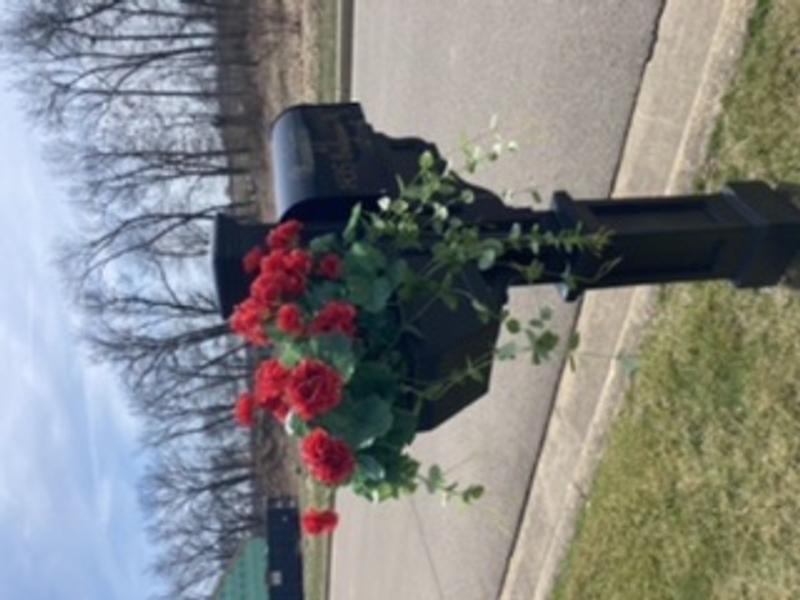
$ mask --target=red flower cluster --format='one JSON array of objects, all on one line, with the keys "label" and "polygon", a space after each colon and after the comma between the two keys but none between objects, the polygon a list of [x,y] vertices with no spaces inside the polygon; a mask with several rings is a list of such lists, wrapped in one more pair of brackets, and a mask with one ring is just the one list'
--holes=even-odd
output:
[{"label": "red flower cluster", "polygon": [[283,422],[289,409],[284,400],[284,395],[289,376],[289,371],[283,367],[277,359],[271,359],[261,363],[255,374],[254,387],[254,399],[257,406],[262,409],[272,413],[279,421]]},{"label": "red flower cluster", "polygon": [[355,337],[356,333],[356,320],[357,312],[355,307],[351,304],[340,301],[331,301],[326,304],[318,314],[309,327],[311,334],[337,333],[341,333],[350,337]]},{"label": "red flower cluster", "polygon": [[302,525],[304,532],[310,535],[319,535],[331,533],[336,527],[338,523],[338,516],[336,512],[330,510],[320,511],[310,509],[302,516]]},{"label": "red flower cluster", "polygon": [[276,325],[277,324],[278,329],[285,333],[297,336],[303,335],[304,331],[304,326],[302,320],[302,312],[299,306],[295,304],[285,304],[278,309]]},{"label": "red flower cluster", "polygon": [[294,220],[290,220],[278,226],[271,231],[267,238],[267,243],[270,249],[287,249],[293,247],[298,243],[300,234],[302,230],[302,224],[298,221]]},{"label": "red flower cluster", "polygon": [[260,273],[251,284],[250,291],[252,297],[263,306],[274,309],[283,297],[297,297],[305,291],[307,282],[307,277],[311,270],[312,264],[311,256],[303,250],[296,249],[289,251],[281,249],[271,250],[268,255],[261,259],[260,266]]},{"label": "red flower cluster", "polygon": [[250,393],[244,392],[239,396],[234,409],[235,418],[238,424],[245,427],[251,427],[254,422],[254,398]]},{"label": "red flower cluster", "polygon": [[250,343],[256,346],[264,346],[268,344],[268,338],[264,329],[264,319],[268,316],[268,311],[251,297],[244,301],[235,307],[230,323],[232,331],[242,337]]},{"label": "red flower cluster", "polygon": [[339,405],[342,397],[343,379],[338,372],[323,362],[312,359],[304,359],[290,374],[286,390],[286,399],[289,405],[304,421],[308,421],[329,411]]},{"label": "red flower cluster", "polygon": [[261,258],[263,257],[263,253],[260,247],[254,247],[243,257],[243,270],[248,274],[254,274],[259,270]]},{"label": "red flower cluster", "polygon": [[309,471],[315,478],[324,484],[331,486],[336,486],[345,482],[351,477],[356,465],[354,455],[347,444],[330,436],[326,431],[318,428],[304,438],[301,447],[301,456]]}]

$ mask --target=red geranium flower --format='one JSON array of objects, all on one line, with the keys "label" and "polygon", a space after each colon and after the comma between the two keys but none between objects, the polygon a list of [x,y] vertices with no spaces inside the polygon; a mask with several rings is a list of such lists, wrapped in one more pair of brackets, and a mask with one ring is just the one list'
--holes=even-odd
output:
[{"label": "red geranium flower", "polygon": [[254,379],[254,398],[257,405],[262,408],[269,411],[274,412],[284,405],[284,396],[289,377],[289,371],[281,365],[278,359],[270,359],[261,363],[256,371]]},{"label": "red geranium flower", "polygon": [[246,274],[253,274],[259,271],[260,263],[263,254],[261,247],[256,246],[249,251],[243,258],[243,268]]},{"label": "red geranium flower", "polygon": [[328,279],[335,280],[340,278],[342,273],[342,261],[336,254],[330,253],[323,256],[318,265],[318,272],[324,277]]},{"label": "red geranium flower", "polygon": [[311,255],[304,251],[299,249],[295,249],[288,253],[283,261],[284,267],[287,271],[305,275],[309,274],[312,269],[313,261]]},{"label": "red geranium flower", "polygon": [[338,516],[336,512],[330,510],[320,511],[310,509],[302,515],[302,525],[304,532],[310,535],[319,535],[331,533],[336,527],[338,523]]},{"label": "red geranium flower", "polygon": [[341,402],[343,381],[339,373],[323,362],[312,359],[304,359],[290,374],[286,391],[288,404],[304,421],[308,421],[329,411],[334,408]]},{"label": "red geranium flower", "polygon": [[271,273],[282,271],[285,269],[285,262],[289,252],[285,249],[272,249],[268,254],[263,256],[260,262],[260,267],[262,272]]},{"label": "red geranium flower", "polygon": [[301,447],[301,456],[309,471],[318,481],[330,486],[337,486],[348,480],[354,471],[356,464],[353,453],[347,444],[330,436],[325,430],[318,428],[304,438]]},{"label": "red geranium flower", "polygon": [[283,273],[280,272],[276,274],[265,272],[262,267],[262,271],[251,284],[250,289],[250,296],[259,304],[266,307],[273,308],[279,302],[283,289]]},{"label": "red geranium flower", "polygon": [[263,326],[263,320],[267,312],[264,306],[253,298],[249,298],[236,306],[230,320],[230,326],[232,331],[239,335],[252,344],[258,346],[265,346],[269,341]]},{"label": "red geranium flower", "polygon": [[289,413],[289,406],[282,402],[271,411],[272,416],[279,422],[282,424],[284,424]]},{"label": "red geranium flower", "polygon": [[302,294],[306,287],[306,278],[311,269],[312,259],[306,252],[297,249],[289,251],[280,248],[272,251],[261,259],[260,267],[261,273],[251,286],[251,295],[258,297],[261,301],[269,303],[276,302],[282,296],[296,296]]},{"label": "red geranium flower", "polygon": [[245,427],[252,427],[254,420],[254,402],[252,394],[248,392],[243,392],[239,397],[236,403],[234,411],[235,418],[238,424]]},{"label": "red geranium flower", "polygon": [[341,333],[353,338],[356,334],[356,325],[355,321],[357,314],[357,310],[353,305],[346,302],[338,301],[331,301],[326,304],[318,314],[310,326],[310,331],[312,334],[335,333]]},{"label": "red geranium flower", "polygon": [[295,304],[284,304],[279,309],[277,313],[277,318],[276,322],[278,329],[285,333],[297,336],[303,334],[304,328],[302,321],[302,313],[300,307]]},{"label": "red geranium flower", "polygon": [[296,245],[298,241],[300,232],[302,231],[302,223],[296,220],[290,220],[278,226],[271,231],[267,238],[267,243],[271,249],[285,249],[290,248]]},{"label": "red geranium flower", "polygon": [[283,290],[286,295],[290,297],[298,296],[305,292],[306,286],[306,277],[300,273],[288,272],[284,274],[283,280]]}]

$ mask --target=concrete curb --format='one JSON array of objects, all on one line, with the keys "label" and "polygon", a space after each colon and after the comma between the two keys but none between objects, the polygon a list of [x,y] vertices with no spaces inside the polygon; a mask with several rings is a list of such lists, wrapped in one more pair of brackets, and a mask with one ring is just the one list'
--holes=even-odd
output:
[{"label": "concrete curb", "polygon": [[[621,406],[628,383],[628,370],[622,357],[635,353],[655,304],[657,289],[643,287],[590,293],[583,302],[577,325],[583,339],[577,357],[577,371],[563,374],[517,540],[500,596],[502,600],[542,599],[549,596],[574,534],[576,520],[587,497],[609,428]],[[614,189],[614,197],[684,192],[692,188],[692,177],[702,163],[711,129],[723,94],[732,75],[755,0],[711,0],[701,3],[690,0],[668,0],[661,16],[654,52],[645,70]]]}]

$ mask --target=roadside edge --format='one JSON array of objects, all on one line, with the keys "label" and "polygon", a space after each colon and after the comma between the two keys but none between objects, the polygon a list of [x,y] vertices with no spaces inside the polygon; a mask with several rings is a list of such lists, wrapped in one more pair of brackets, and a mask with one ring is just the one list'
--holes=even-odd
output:
[{"label": "roadside edge", "polygon": [[[575,532],[576,520],[587,498],[607,434],[625,396],[630,373],[626,358],[633,356],[656,303],[657,288],[647,287],[587,293],[576,324],[583,337],[576,371],[565,370],[559,383],[556,402],[508,571],[499,596],[502,600],[541,599],[549,597]],[[662,14],[654,51],[643,76],[614,189],[613,197],[684,192],[691,190],[693,175],[702,162],[722,97],[733,74],[755,0],[719,0],[700,5],[690,0],[668,0]]]}]

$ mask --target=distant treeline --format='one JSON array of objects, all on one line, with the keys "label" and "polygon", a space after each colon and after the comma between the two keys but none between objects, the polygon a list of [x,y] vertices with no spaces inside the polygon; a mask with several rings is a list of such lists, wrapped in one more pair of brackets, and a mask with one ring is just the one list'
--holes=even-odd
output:
[{"label": "distant treeline", "polygon": [[[80,236],[65,240],[59,254],[65,280],[83,314],[84,335],[97,359],[111,364],[122,375],[134,411],[143,418],[144,442],[154,455],[140,491],[153,536],[163,550],[153,568],[165,579],[165,598],[205,598],[221,567],[232,557],[242,537],[262,527],[262,516],[253,510],[255,486],[248,437],[235,430],[231,414],[234,397],[249,373],[246,354],[219,318],[208,272],[209,227],[215,211],[232,208],[225,192],[229,179],[250,169],[253,149],[236,142],[235,128],[260,127],[260,113],[248,75],[260,64],[249,49],[249,25],[255,17],[251,0],[19,0],[4,20],[2,42],[6,66],[14,70],[30,116],[46,135],[50,162],[69,184],[70,198],[80,214]],[[290,26],[276,14],[274,27]],[[248,209],[245,201],[233,208]]]}]

